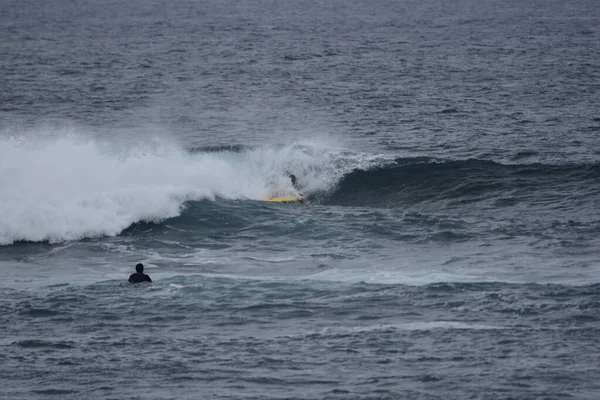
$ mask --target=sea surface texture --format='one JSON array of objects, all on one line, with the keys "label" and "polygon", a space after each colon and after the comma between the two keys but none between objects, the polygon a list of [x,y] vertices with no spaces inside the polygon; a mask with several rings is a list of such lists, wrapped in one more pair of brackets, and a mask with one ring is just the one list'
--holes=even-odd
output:
[{"label": "sea surface texture", "polygon": [[[9,400],[50,399],[259,399],[550,399],[600,400],[600,5],[597,0],[383,0],[379,1],[229,0],[0,0],[0,398]],[[269,196],[297,194],[287,175],[296,174],[303,204],[266,203]],[[126,280],[140,261],[154,283],[129,285]]]}]

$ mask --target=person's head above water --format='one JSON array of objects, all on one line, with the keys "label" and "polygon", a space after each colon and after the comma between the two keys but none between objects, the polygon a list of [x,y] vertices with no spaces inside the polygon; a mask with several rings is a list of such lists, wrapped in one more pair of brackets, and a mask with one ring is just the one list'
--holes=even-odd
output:
[{"label": "person's head above water", "polygon": [[297,180],[295,175],[294,174],[290,174],[289,177],[291,179],[292,185],[295,185]]},{"label": "person's head above water", "polygon": [[131,284],[146,282],[152,282],[151,278],[147,275],[143,273],[144,268],[143,264],[139,263],[135,266],[136,273],[131,274],[128,280]]}]

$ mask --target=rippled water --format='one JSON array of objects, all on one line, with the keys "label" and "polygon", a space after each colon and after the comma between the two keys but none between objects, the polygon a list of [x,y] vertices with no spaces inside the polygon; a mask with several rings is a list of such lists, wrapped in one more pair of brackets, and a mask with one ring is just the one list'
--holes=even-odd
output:
[{"label": "rippled water", "polygon": [[[594,1],[377,1],[174,1],[78,2],[2,1],[0,27],[0,397],[10,399],[198,399],[465,399],[597,399],[600,391],[598,382],[600,310],[598,239],[600,187],[597,134],[600,130],[600,12]],[[267,204],[265,197],[295,192],[287,176],[297,175],[304,204]],[[143,262],[154,284],[130,286],[125,282],[137,262]]]}]

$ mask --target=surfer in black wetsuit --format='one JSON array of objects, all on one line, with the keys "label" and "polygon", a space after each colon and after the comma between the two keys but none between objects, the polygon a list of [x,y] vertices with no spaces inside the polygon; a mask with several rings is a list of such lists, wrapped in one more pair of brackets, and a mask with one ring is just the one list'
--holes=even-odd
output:
[{"label": "surfer in black wetsuit", "polygon": [[292,185],[298,192],[299,190],[299,185],[298,185],[296,176],[294,174],[290,174],[289,177],[291,180]]},{"label": "surfer in black wetsuit", "polygon": [[147,275],[143,273],[144,266],[140,263],[139,263],[135,266],[136,272],[136,273],[130,275],[129,279],[129,283],[135,284],[136,283],[148,282],[152,282],[151,278]]},{"label": "surfer in black wetsuit", "polygon": [[301,191],[300,189],[301,189],[300,185],[298,184],[296,176],[294,174],[290,174],[289,177],[291,181],[293,187],[297,192],[300,197],[301,198],[297,201],[301,202],[303,201],[304,195]]}]

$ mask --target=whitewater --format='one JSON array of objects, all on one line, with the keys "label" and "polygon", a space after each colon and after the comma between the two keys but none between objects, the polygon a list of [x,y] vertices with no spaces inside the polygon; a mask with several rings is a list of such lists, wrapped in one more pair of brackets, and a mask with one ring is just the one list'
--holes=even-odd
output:
[{"label": "whitewater", "polygon": [[298,176],[306,190],[311,192],[331,190],[348,169],[386,162],[386,156],[348,155],[348,151],[328,147],[325,140],[315,141],[306,140],[295,143],[225,151],[187,150],[160,139],[126,147],[80,135],[63,133],[62,137],[55,136],[45,139],[31,139],[32,135],[3,138],[0,148],[0,167],[4,172],[0,181],[5,195],[1,198],[0,233],[0,244],[10,244],[16,241],[47,241],[54,243],[104,235],[115,236],[137,221],[158,222],[180,215],[186,201],[226,199],[264,200],[275,191],[293,191],[288,175],[293,172]]}]

